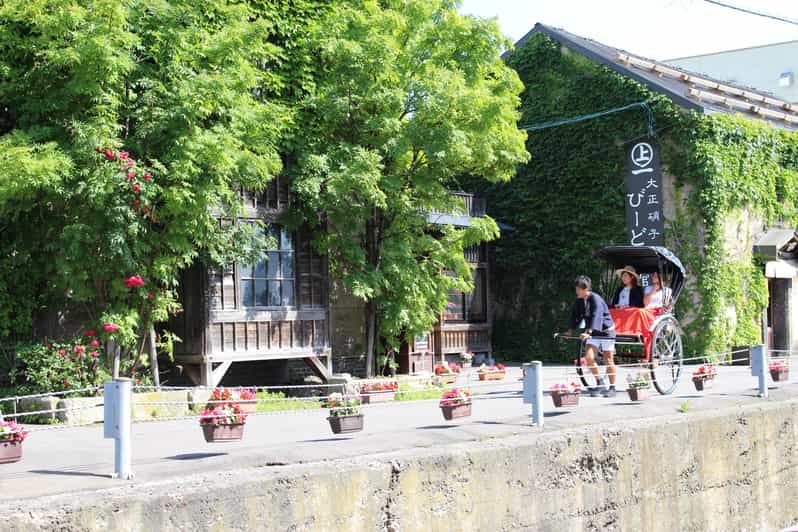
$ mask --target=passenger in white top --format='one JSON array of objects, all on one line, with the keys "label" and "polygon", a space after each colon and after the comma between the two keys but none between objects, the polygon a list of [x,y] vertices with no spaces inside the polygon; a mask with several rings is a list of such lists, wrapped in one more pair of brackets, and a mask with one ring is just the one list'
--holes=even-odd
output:
[{"label": "passenger in white top", "polygon": [[650,308],[648,309],[671,307],[672,291],[670,288],[662,286],[658,273],[654,272],[651,276],[651,283],[653,283],[646,288],[646,293],[644,297],[644,302],[645,308]]}]

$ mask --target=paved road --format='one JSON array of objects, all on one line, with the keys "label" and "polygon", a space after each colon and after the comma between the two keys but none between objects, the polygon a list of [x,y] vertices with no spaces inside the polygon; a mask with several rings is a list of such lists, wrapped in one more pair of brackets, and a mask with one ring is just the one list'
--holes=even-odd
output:
[{"label": "paved road", "polygon": [[[411,447],[431,447],[456,442],[473,442],[474,446],[487,439],[513,434],[535,434],[582,425],[598,424],[620,418],[628,419],[677,414],[678,406],[688,400],[690,412],[763,401],[756,396],[756,381],[745,367],[723,367],[712,391],[696,393],[689,379],[684,377],[673,396],[655,396],[643,403],[630,403],[625,393],[613,399],[581,397],[579,407],[571,409],[555,409],[548,397],[544,398],[546,419],[544,428],[530,426],[530,406],[521,402],[520,368],[510,368],[507,380],[475,399],[472,417],[451,422],[444,421],[435,402],[393,403],[368,407],[365,411],[365,430],[358,434],[337,436],[330,433],[325,411],[309,411],[253,416],[248,420],[243,441],[236,443],[206,444],[196,420],[149,422],[135,423],[133,429],[133,469],[138,483],[203,472],[317,461],[390,452]],[[108,478],[113,469],[113,440],[103,440],[101,426],[33,432],[24,445],[24,460],[15,464],[0,465],[0,500],[18,499],[90,489],[119,486],[121,481]],[[770,401],[798,397],[798,386],[789,383],[772,390]],[[543,382],[550,383],[565,375],[566,368],[546,367]]]}]

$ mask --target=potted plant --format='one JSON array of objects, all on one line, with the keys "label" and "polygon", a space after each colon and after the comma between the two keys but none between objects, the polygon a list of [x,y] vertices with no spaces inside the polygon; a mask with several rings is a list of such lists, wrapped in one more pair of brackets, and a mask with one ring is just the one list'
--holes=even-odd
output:
[{"label": "potted plant", "polygon": [[369,404],[393,401],[398,388],[398,383],[392,379],[387,381],[380,381],[365,383],[358,386],[358,391],[362,404]]},{"label": "potted plant", "polygon": [[474,357],[473,353],[469,352],[465,352],[460,355],[461,357],[462,367],[465,368],[470,368],[472,365],[473,355]]},{"label": "potted plant", "polygon": [[239,388],[234,394],[242,412],[246,414],[251,414],[257,412],[257,397],[255,389]]},{"label": "potted plant", "polygon": [[200,413],[200,422],[206,442],[217,442],[238,441],[242,439],[246,417],[239,404],[233,401],[232,393],[225,389],[215,389],[205,408]]},{"label": "potted plant", "polygon": [[711,386],[717,373],[715,366],[708,364],[700,366],[696,371],[693,372],[692,377],[694,385],[697,391],[703,391]]},{"label": "potted plant", "polygon": [[480,381],[495,380],[503,380],[506,374],[506,370],[504,364],[499,363],[494,366],[488,366],[484,364],[479,368],[478,373],[479,379]]},{"label": "potted plant", "polygon": [[788,380],[789,376],[789,367],[787,361],[782,359],[778,359],[770,362],[769,369],[773,382],[783,382]]},{"label": "potted plant", "polygon": [[650,381],[648,376],[645,372],[640,372],[635,375],[627,375],[627,391],[631,401],[643,401],[649,397]]},{"label": "potted plant", "polygon": [[324,402],[324,407],[329,409],[329,416],[327,419],[334,434],[359,432],[363,430],[363,415],[360,408],[361,400],[356,396],[346,396],[339,393],[332,393]]},{"label": "potted plant", "polygon": [[458,375],[455,369],[460,367],[455,364],[442,363],[435,366],[434,370],[435,374],[439,379],[443,383],[448,384],[452,384],[456,382]]},{"label": "potted plant", "polygon": [[550,393],[555,407],[574,406],[578,405],[581,387],[578,383],[572,382],[568,384],[560,383],[553,385],[550,389]]},{"label": "potted plant", "polygon": [[21,460],[22,456],[22,442],[26,439],[28,432],[20,426],[14,420],[6,421],[0,420],[0,464],[17,462]]},{"label": "potted plant", "polygon": [[472,402],[470,392],[456,388],[443,393],[439,405],[445,419],[450,420],[458,418],[471,416],[472,410]]}]

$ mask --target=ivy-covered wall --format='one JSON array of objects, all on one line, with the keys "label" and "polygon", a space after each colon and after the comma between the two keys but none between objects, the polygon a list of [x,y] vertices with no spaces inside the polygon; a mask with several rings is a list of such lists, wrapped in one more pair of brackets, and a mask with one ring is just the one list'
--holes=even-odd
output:
[{"label": "ivy-covered wall", "polygon": [[[768,225],[780,219],[795,226],[797,137],[763,124],[725,116],[708,117],[684,111],[641,85],[592,62],[539,34],[509,55],[506,61],[518,72],[527,89],[522,96],[523,125],[582,115],[654,98],[652,107],[672,200],[666,225],[666,241],[689,268],[690,283],[683,294],[678,311],[687,327],[687,353],[718,352],[732,345],[745,345],[759,341],[759,319],[767,301],[767,287],[761,267],[753,261],[747,241],[742,252],[728,241],[729,220],[743,217],[748,236],[753,239]],[[553,332],[564,329],[573,295],[572,279],[582,272],[596,279],[603,269],[592,257],[592,252],[606,244],[624,243],[625,197],[623,178],[624,143],[646,135],[646,116],[643,110],[631,110],[593,120],[530,132],[526,147],[533,157],[510,182],[480,189],[488,198],[489,214],[514,228],[497,242],[495,286],[497,301],[493,348],[500,357],[526,359],[558,359],[565,353],[553,338]]]}]

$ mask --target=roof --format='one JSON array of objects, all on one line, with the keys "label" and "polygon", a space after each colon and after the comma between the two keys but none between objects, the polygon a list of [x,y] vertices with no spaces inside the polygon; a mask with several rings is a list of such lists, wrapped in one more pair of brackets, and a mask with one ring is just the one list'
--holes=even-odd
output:
[{"label": "roof", "polygon": [[594,256],[606,262],[616,268],[622,268],[627,265],[633,265],[640,273],[649,273],[659,271],[661,261],[669,263],[679,270],[684,276],[685,270],[680,260],[671,252],[667,248],[659,246],[642,246],[620,245],[618,246],[607,246],[595,252]]},{"label": "roof", "polygon": [[796,239],[796,232],[792,229],[771,229],[756,241],[753,247],[754,253],[773,259],[781,257],[784,253],[791,255],[794,253],[794,249],[785,250],[789,243]]},{"label": "roof", "polygon": [[680,107],[706,114],[738,114],[750,118],[766,121],[779,128],[792,130],[798,128],[798,106],[757,90],[721,81],[661,62],[649,59],[555,28],[539,23],[516,43],[516,49],[537,34],[543,34],[560,43],[567,48],[626,77],[633,79],[657,93],[664,95]]},{"label": "roof", "polygon": [[747,47],[738,48],[694,55],[674,58],[665,60],[665,62],[676,61],[706,57],[710,57],[727,54],[734,54],[741,52],[752,50],[764,49],[788,45],[798,44],[798,40],[791,40],[789,41],[784,41],[776,43],[772,43]]}]

